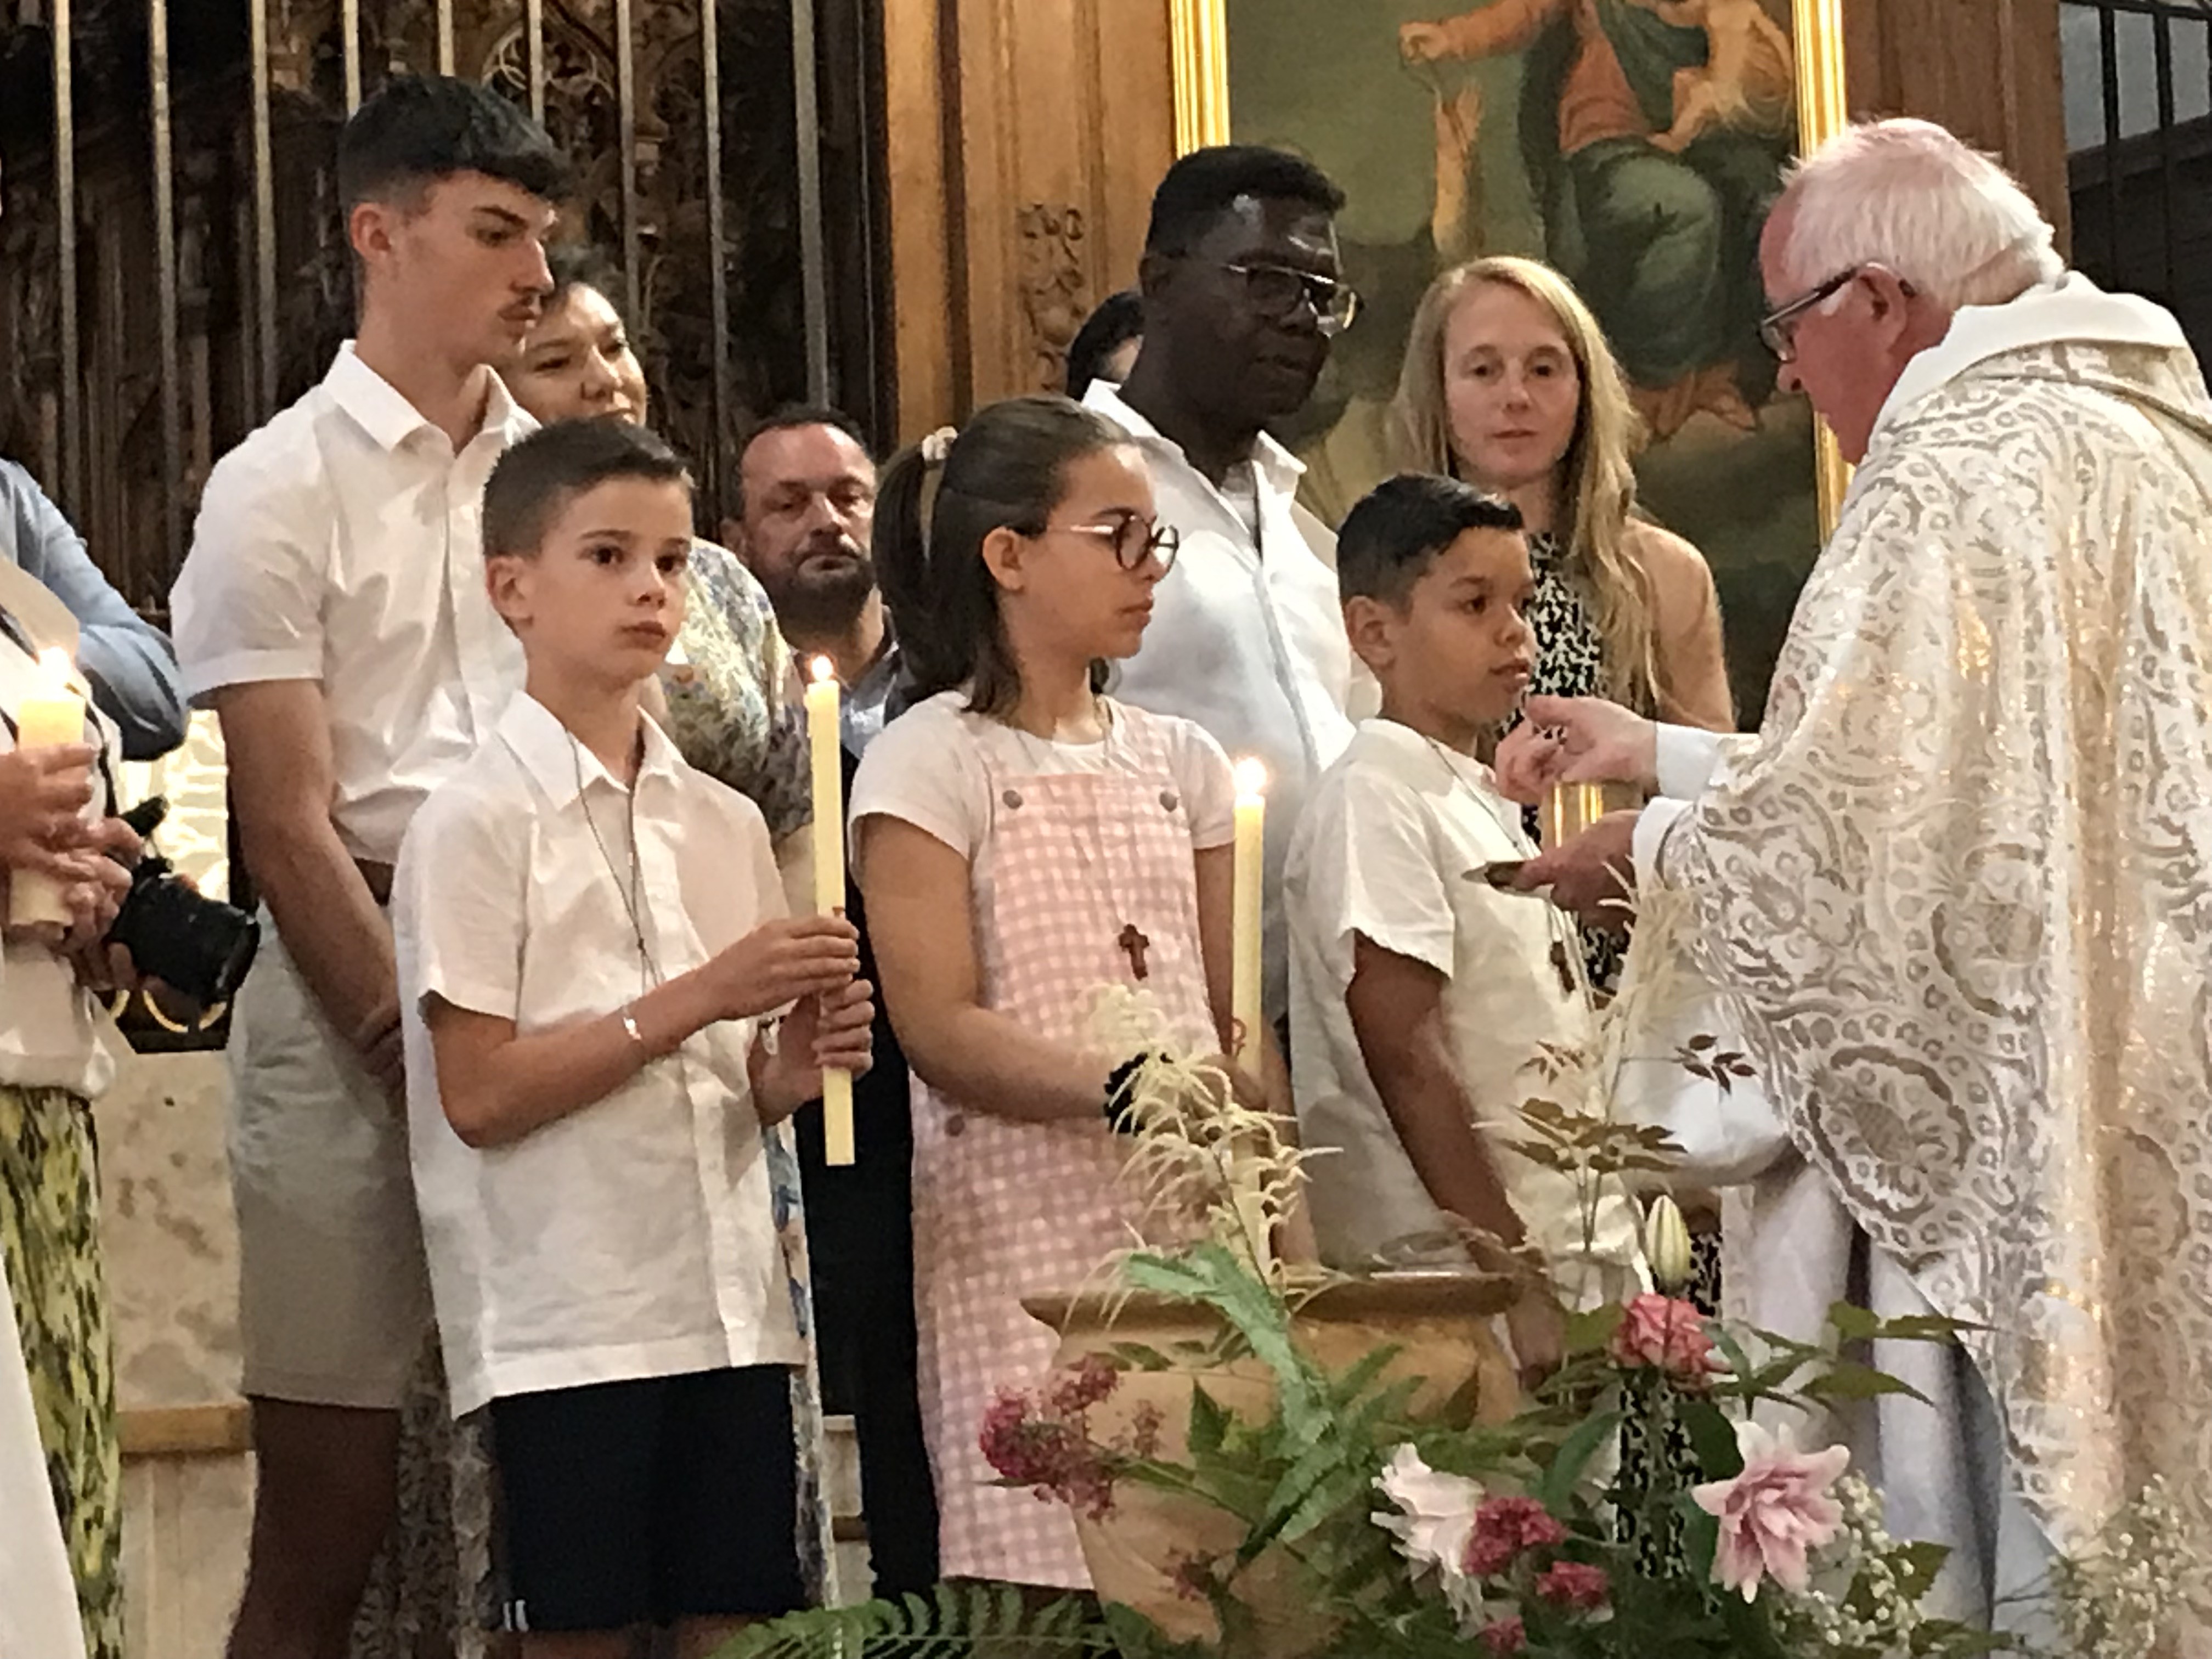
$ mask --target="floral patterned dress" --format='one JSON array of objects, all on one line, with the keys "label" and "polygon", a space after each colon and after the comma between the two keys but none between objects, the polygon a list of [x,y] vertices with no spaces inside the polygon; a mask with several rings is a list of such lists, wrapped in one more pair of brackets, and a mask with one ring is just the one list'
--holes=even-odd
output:
[{"label": "floral patterned dress", "polygon": [[[767,592],[731,551],[702,540],[693,548],[690,600],[681,635],[661,678],[668,706],[670,735],[689,763],[747,796],[761,811],[774,843],[811,823],[810,755],[797,675]],[[784,1252],[793,1316],[811,1358],[793,1381],[793,1410],[799,1464],[799,1543],[802,1578],[818,1604],[835,1599],[830,1514],[823,1484],[823,1431],[800,1175],[793,1126],[786,1121],[765,1133],[777,1232]]]},{"label": "floral patterned dress", "polygon": [[[1566,551],[1553,535],[1538,531],[1527,538],[1535,586],[1526,616],[1536,641],[1537,658],[1528,688],[1529,695],[1573,697],[1601,695],[1604,676],[1604,648],[1594,607],[1583,584],[1566,568]],[[1586,927],[1580,931],[1585,963],[1591,987],[1603,994],[1617,984],[1624,951],[1623,943],[1615,934]],[[1525,829],[1533,841],[1540,837],[1540,810],[1524,809]]]},{"label": "floral patterned dress", "polygon": [[670,735],[689,763],[747,796],[761,810],[774,843],[811,821],[809,758],[797,673],[766,592],[730,550],[702,540],[693,547],[690,601],[678,641],[661,678],[668,706]]},{"label": "floral patterned dress", "polygon": [[124,1631],[121,1566],[122,1485],[116,1413],[113,1352],[98,1231],[100,1207],[96,1142],[90,1105],[75,1095],[58,1089],[0,1087],[0,1269],[7,1274],[50,1481],[76,1587],[88,1659],[122,1659]]}]

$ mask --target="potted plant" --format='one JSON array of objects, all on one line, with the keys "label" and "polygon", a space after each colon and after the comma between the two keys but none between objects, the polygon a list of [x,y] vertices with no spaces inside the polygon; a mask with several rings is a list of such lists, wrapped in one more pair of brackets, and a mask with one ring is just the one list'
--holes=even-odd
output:
[{"label": "potted plant", "polygon": [[[1522,1395],[1486,1327],[1539,1268],[1474,1240],[1489,1270],[1348,1279],[1294,1270],[1274,1247],[1294,1208],[1300,1153],[1205,1066],[1164,1059],[1139,1083],[1131,1169],[1175,1243],[1120,1255],[1093,1281],[1032,1305],[1063,1339],[1053,1376],[1002,1393],[977,1431],[1001,1480],[1073,1508],[1103,1614],[1079,1597],[1039,1605],[1012,1589],[942,1589],[935,1597],[798,1615],[744,1633],[726,1659],[942,1654],[1002,1641],[1008,1654],[1123,1655],[1140,1659],[1959,1659],[2006,1651],[2063,1659],[2149,1659],[2178,1597],[2207,1594],[2206,1565],[2188,1556],[2167,1494],[2154,1484],[2100,1540],[2052,1573],[2048,1611],[2061,1644],[2039,1648],[1936,1618],[1926,1607],[1944,1553],[1887,1533],[1879,1500],[1839,1448],[1796,1437],[1835,1404],[1909,1389],[1853,1357],[1872,1340],[1951,1340],[1960,1328],[1934,1317],[1886,1322],[1839,1304],[1820,1342],[1793,1341],[1709,1317],[1680,1297],[1690,1249],[1679,1212],[1663,1198],[1644,1212],[1644,1244],[1658,1289],[1571,1315],[1565,1364]],[[1664,1136],[1613,1119],[1578,1055],[1544,1055],[1518,1148],[1582,1182],[1588,1218],[1607,1184],[1667,1168]],[[1723,1088],[1737,1059],[1705,1043],[1684,1053]]]}]

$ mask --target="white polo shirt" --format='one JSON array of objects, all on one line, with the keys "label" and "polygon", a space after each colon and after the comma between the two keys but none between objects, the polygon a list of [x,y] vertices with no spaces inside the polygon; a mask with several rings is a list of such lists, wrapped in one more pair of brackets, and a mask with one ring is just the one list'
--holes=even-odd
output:
[{"label": "white polo shirt", "polygon": [[746,799],[689,766],[649,721],[632,820],[629,795],[540,703],[518,693],[471,764],[430,793],[407,834],[395,884],[393,915],[404,1023],[411,1158],[441,1340],[456,1413],[514,1394],[734,1366],[804,1362],[775,1224],[766,1152],[745,1067],[755,1022],[713,1025],[600,1101],[500,1148],[471,1150],[445,1119],[422,1004],[432,994],[460,1008],[511,1019],[524,1036],[611,1012],[651,988],[627,906],[635,822],[641,922],[659,977],[675,978],[785,911],[781,887],[762,816]]},{"label": "white polo shirt", "polygon": [[172,622],[187,696],[200,704],[224,686],[276,680],[316,680],[327,700],[336,785],[331,816],[349,852],[388,863],[422,797],[468,757],[521,682],[521,653],[485,595],[479,524],[483,486],[501,452],[536,427],[495,375],[481,429],[456,456],[447,436],[356,356],[348,342],[319,385],[221,459],[204,488],[190,554],[172,593]]},{"label": "white polo shirt", "polygon": [[1343,625],[1331,548],[1317,549],[1308,541],[1292,507],[1303,465],[1266,434],[1230,481],[1244,510],[1188,462],[1182,450],[1122,399],[1116,386],[1094,381],[1084,402],[1127,430],[1146,459],[1161,520],[1181,532],[1181,552],[1175,568],[1156,590],[1154,612],[1138,655],[1117,665],[1110,690],[1133,706],[1190,720],[1208,732],[1234,761],[1254,756],[1269,774],[1265,860],[1263,941],[1267,1012],[1276,1018],[1288,1007],[1287,951],[1279,900],[1284,860],[1307,792],[1351,739],[1353,726],[1346,712],[1352,680],[1352,658]]},{"label": "white polo shirt", "polygon": [[[1582,1200],[1571,1179],[1516,1153],[1506,1142],[1524,1138],[1519,1108],[1546,1091],[1528,1066],[1544,1045],[1587,1046],[1595,1034],[1588,1006],[1563,985],[1552,953],[1557,943],[1578,950],[1571,927],[1542,896],[1501,891],[1469,875],[1492,863],[1533,857],[1515,805],[1496,793],[1488,769],[1466,756],[1449,756],[1405,726],[1381,719],[1364,722],[1346,753],[1316,786],[1290,852],[1286,896],[1292,957],[1292,1074],[1303,1146],[1319,1153],[1308,1164],[1311,1212],[1324,1261],[1349,1267],[1396,1241],[1446,1231],[1448,1225],[1399,1139],[1364,1062],[1345,998],[1353,974],[1354,934],[1445,975],[1443,1005],[1450,1054],[1502,1181],[1530,1237],[1550,1258],[1565,1289],[1591,1283],[1570,1271],[1583,1249]],[[1601,1269],[1635,1269],[1636,1219],[1626,1195],[1615,1190],[1600,1199],[1593,1255]]]}]

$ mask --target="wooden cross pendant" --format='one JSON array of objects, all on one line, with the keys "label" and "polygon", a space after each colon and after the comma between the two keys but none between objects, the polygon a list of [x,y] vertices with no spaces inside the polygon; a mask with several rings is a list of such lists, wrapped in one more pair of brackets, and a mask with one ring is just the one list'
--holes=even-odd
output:
[{"label": "wooden cross pendant", "polygon": [[1139,981],[1146,981],[1149,972],[1146,953],[1151,944],[1149,938],[1132,922],[1124,926],[1116,940],[1118,946],[1128,956],[1134,977]]}]

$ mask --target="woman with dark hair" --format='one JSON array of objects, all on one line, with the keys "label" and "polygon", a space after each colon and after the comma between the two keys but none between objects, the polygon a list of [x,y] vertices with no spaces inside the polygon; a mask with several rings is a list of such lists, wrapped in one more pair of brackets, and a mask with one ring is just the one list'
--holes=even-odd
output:
[{"label": "woman with dark hair", "polygon": [[1128,1042],[1091,1031],[1094,1007],[1141,991],[1161,1022],[1160,1047],[1195,1057],[1228,1049],[1232,782],[1223,752],[1194,723],[1127,707],[1098,693],[1101,666],[1136,653],[1178,538],[1159,521],[1142,458],[1115,426],[1063,398],[1027,396],[986,407],[954,441],[942,434],[891,463],[878,500],[875,550],[921,699],[875,739],[861,763],[852,797],[853,857],[868,911],[883,995],[915,1077],[914,1230],[921,1405],[938,1493],[944,1573],[1071,1590],[1090,1588],[1070,1512],[994,1482],[977,1442],[985,1412],[1000,1388],[1036,1381],[1048,1367],[1055,1339],[1023,1311],[1023,1297],[1082,1282],[1140,1220],[1116,1183],[1127,1156],[1109,1126],[1139,1070]]},{"label": "woman with dark hair", "polygon": [[1067,397],[1080,402],[1094,380],[1119,386],[1133,364],[1143,337],[1142,296],[1136,289],[1126,289],[1109,295],[1091,314],[1073,339],[1066,353],[1066,386]]},{"label": "woman with dark hair", "polygon": [[[796,830],[811,822],[806,750],[795,672],[768,595],[733,553],[704,538],[693,544],[690,599],[681,634],[659,681],[660,706],[650,708],[690,763],[749,797],[761,810],[782,862]],[[547,252],[552,284],[538,322],[502,375],[517,401],[541,422],[603,416],[641,425],[647,422],[650,398],[631,331],[612,297],[622,287],[612,269],[592,249],[563,245]]]}]

